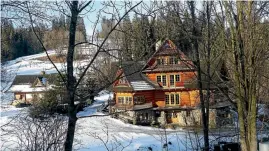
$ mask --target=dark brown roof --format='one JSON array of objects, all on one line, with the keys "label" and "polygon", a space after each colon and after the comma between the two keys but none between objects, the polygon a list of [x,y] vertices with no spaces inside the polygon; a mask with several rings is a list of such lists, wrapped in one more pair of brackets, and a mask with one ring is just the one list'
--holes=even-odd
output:
[{"label": "dark brown roof", "polygon": [[173,48],[166,48],[162,47],[156,54],[157,55],[174,55],[179,53],[177,49]]},{"label": "dark brown roof", "polygon": [[44,77],[46,77],[49,83],[53,83],[57,78],[58,73],[57,75],[57,73],[52,73],[54,74],[37,75],[16,75],[16,76],[12,84],[13,85],[24,85],[33,84],[37,78],[42,79]]},{"label": "dark brown roof", "polygon": [[39,75],[16,75],[16,76],[12,84],[13,85],[19,85],[30,84],[34,83],[38,76]]},{"label": "dark brown roof", "polygon": [[185,64],[181,63],[183,64],[164,65],[160,65],[152,66],[147,68],[142,72],[165,72],[180,71],[195,71],[195,69],[190,65]]},{"label": "dark brown roof", "polygon": [[151,90],[155,89],[157,85],[156,85],[152,82],[144,75],[141,73],[141,69],[142,69],[145,63],[146,62],[140,61],[137,62],[131,61],[127,62],[124,62],[122,65],[123,72],[131,86],[132,86],[133,90],[137,91],[142,90]]},{"label": "dark brown roof", "polygon": [[173,55],[178,54],[183,52],[179,51],[175,45],[172,41],[167,39],[167,40],[164,41],[162,45],[158,48],[154,56],[157,55],[155,56],[162,55]]},{"label": "dark brown roof", "polygon": [[[195,66],[194,65],[194,64],[183,52],[179,50],[171,40],[165,40],[162,44],[148,60],[146,64],[144,65],[143,70],[145,72],[161,72],[180,71],[187,71],[191,70],[193,71]],[[180,61],[180,64],[176,64],[170,65],[171,64],[165,65],[157,65],[156,59],[156,56],[178,56]],[[156,63],[152,64],[152,61]]]},{"label": "dark brown roof", "polygon": [[117,87],[113,87],[113,91],[116,92],[124,92],[122,91],[126,92],[129,92],[135,90],[131,87],[121,87],[115,86]]},{"label": "dark brown roof", "polygon": [[133,61],[129,61],[127,62],[123,62],[122,64],[122,68],[125,75],[128,81],[130,82],[143,80],[140,74],[141,70],[145,63],[146,62],[140,61],[136,61],[138,62]]}]

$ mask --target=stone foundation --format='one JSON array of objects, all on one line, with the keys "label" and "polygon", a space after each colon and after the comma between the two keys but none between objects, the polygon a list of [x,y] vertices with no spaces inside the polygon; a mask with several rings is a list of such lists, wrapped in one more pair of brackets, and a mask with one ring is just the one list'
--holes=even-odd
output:
[{"label": "stone foundation", "polygon": [[[157,124],[161,126],[164,126],[168,124],[175,124],[179,126],[188,126],[201,127],[202,125],[202,117],[201,110],[199,109],[190,110],[172,111],[163,111],[145,110],[131,111],[127,111],[119,110],[115,109],[114,112],[118,112],[120,113],[116,113],[114,117],[118,118],[124,121],[132,124],[145,125],[153,125]],[[228,111],[216,109],[210,109],[209,112],[209,126],[210,128],[214,128],[218,126],[223,126],[223,120],[218,116],[225,116],[229,117]],[[232,123],[232,119],[224,117],[226,118],[224,119],[229,122],[227,123]]]}]

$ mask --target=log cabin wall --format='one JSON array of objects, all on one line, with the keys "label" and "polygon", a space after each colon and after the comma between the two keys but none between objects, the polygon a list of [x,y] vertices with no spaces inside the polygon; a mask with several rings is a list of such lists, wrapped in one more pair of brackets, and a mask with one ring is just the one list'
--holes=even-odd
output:
[{"label": "log cabin wall", "polygon": [[184,87],[184,82],[190,82],[196,79],[196,73],[192,71],[186,71],[184,72],[174,72],[158,73],[147,73],[146,76],[152,81],[157,81],[157,76],[167,75],[166,76],[166,87],[170,87],[170,75],[179,75],[179,81],[176,81],[174,78],[175,86],[176,87]]},{"label": "log cabin wall", "polygon": [[[199,94],[198,90],[174,90],[172,91],[156,91],[155,94],[155,100],[154,105],[160,107],[170,106],[187,107],[192,107],[196,106],[199,102]],[[166,104],[165,99],[165,95],[170,95],[172,94],[174,95],[179,94],[180,99],[179,100],[179,104],[173,103],[175,104]],[[175,98],[174,101],[176,101]]]},{"label": "log cabin wall", "polygon": [[154,91],[138,91],[134,93],[134,97],[140,97],[140,96],[145,98],[145,103],[148,103],[156,101],[155,100],[155,96],[154,93],[155,95]]},{"label": "log cabin wall", "polygon": [[160,90],[161,91],[155,91],[155,100],[154,105],[157,106],[161,107],[165,106],[165,96],[164,91]]},{"label": "log cabin wall", "polygon": [[[184,82],[190,82],[196,79],[196,73],[192,71],[187,71],[185,72],[176,72],[156,73],[147,73],[146,76],[152,81],[157,81],[157,76],[162,75],[166,75],[166,86],[164,86],[164,90],[160,91],[155,91],[155,100],[154,105],[155,105],[159,107],[163,107],[167,106],[165,102],[165,94],[169,95],[172,94],[179,94],[180,98],[180,104],[178,105],[172,105],[175,106],[187,106],[192,107],[196,106],[199,102],[199,95],[198,90],[195,90],[185,89],[184,88]],[[175,79],[174,81],[175,83],[174,85],[176,86],[170,86],[170,75],[176,75],[178,74],[180,75],[180,79],[178,83]],[[179,87],[184,89],[182,89],[173,89],[173,87]]]}]

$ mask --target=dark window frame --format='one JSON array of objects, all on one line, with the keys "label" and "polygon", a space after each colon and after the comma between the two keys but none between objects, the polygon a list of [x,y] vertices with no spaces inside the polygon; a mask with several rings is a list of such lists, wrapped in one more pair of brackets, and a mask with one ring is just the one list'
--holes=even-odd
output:
[{"label": "dark window frame", "polygon": [[170,75],[170,86],[175,86],[175,75]]},{"label": "dark window frame", "polygon": [[166,75],[162,75],[162,82],[163,86],[167,86],[167,84]]},{"label": "dark window frame", "polygon": [[175,94],[175,104],[179,105],[180,103],[180,96],[177,92],[177,94]]},{"label": "dark window frame", "polygon": [[161,77],[160,75],[156,77],[156,79],[158,83],[162,82],[162,75]]},{"label": "dark window frame", "polygon": [[175,80],[176,82],[180,82],[180,78],[181,80],[180,75],[181,74],[177,74],[176,76],[175,74]]},{"label": "dark window frame", "polygon": [[118,97],[118,103],[120,104],[124,104],[124,102],[125,98],[123,97]]},{"label": "dark window frame", "polygon": [[175,104],[175,100],[174,96],[176,96],[174,94],[170,94],[170,105],[174,105]]},{"label": "dark window frame", "polygon": [[168,94],[169,95],[165,94],[165,104],[168,105],[170,104],[170,95]]}]

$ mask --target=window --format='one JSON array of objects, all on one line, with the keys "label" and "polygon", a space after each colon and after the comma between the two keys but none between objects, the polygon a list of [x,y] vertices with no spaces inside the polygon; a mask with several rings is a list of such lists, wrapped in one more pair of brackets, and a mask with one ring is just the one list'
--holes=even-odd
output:
[{"label": "window", "polygon": [[134,104],[137,105],[144,104],[145,102],[145,97],[143,96],[135,96],[134,99]]},{"label": "window", "polygon": [[158,58],[157,60],[157,64],[160,65],[161,65],[165,64],[165,60],[162,58]]},{"label": "window", "polygon": [[118,97],[118,102],[119,104],[123,104],[124,102],[124,97]]},{"label": "window", "polygon": [[170,57],[169,59],[169,63],[172,64],[178,64],[178,60],[177,57]]},{"label": "window", "polygon": [[168,60],[167,62],[166,58],[163,58],[163,64],[166,65],[168,64]]},{"label": "window", "polygon": [[157,82],[160,83],[161,82],[163,86],[166,86],[166,75],[161,75],[157,76]]},{"label": "window", "polygon": [[178,58],[176,56],[174,59],[174,64],[178,64]]},{"label": "window", "polygon": [[175,75],[176,82],[179,82],[180,80],[180,75]]},{"label": "window", "polygon": [[161,76],[157,76],[157,82],[160,83],[161,81]]},{"label": "window", "polygon": [[127,104],[131,105],[132,103],[132,97],[118,97],[118,104],[126,104],[129,105]]},{"label": "window", "polygon": [[169,93],[171,94],[166,94],[165,97],[165,101],[166,105],[179,105],[180,103],[180,94],[178,93]]},{"label": "window", "polygon": [[159,59],[157,59],[157,63],[158,65],[161,64],[161,60]]},{"label": "window", "polygon": [[166,86],[166,75],[164,75],[163,74],[162,79],[163,86]]},{"label": "window", "polygon": [[169,95],[165,95],[165,102],[166,104],[170,104],[169,101]]},{"label": "window", "polygon": [[175,86],[174,76],[175,77],[174,75],[170,75],[170,86]]},{"label": "window", "polygon": [[180,103],[180,99],[179,94],[175,94],[175,98],[176,104],[180,104],[179,101]]},{"label": "window", "polygon": [[174,64],[174,57],[170,57],[169,61],[170,59],[170,62],[168,63],[173,64]]},{"label": "window", "polygon": [[170,94],[170,98],[171,102],[169,103],[174,104],[175,104],[174,94]]},{"label": "window", "polygon": [[125,104],[132,104],[132,97],[125,97]]}]

